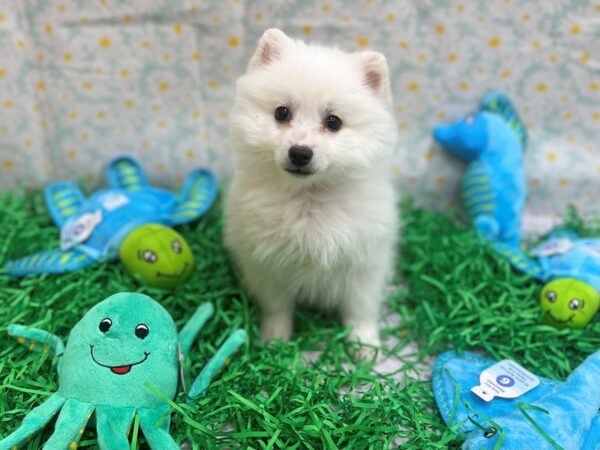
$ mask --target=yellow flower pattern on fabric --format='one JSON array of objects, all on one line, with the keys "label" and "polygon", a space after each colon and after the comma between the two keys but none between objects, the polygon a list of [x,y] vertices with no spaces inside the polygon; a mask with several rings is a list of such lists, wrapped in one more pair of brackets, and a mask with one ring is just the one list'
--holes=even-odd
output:
[{"label": "yellow flower pattern on fabric", "polygon": [[294,37],[356,51],[377,50],[386,54],[400,139],[390,170],[403,194],[414,195],[421,204],[437,207],[453,203],[461,168],[431,147],[430,129],[438,122],[453,120],[474,109],[485,90],[493,88],[506,92],[516,104],[531,135],[526,155],[531,179],[528,211],[563,211],[568,202],[591,208],[588,192],[600,192],[600,46],[600,28],[593,26],[592,18],[600,19],[598,0],[494,0],[480,3],[456,0],[400,2],[392,0],[309,0],[301,2],[234,0],[223,2],[174,2],[170,0],[147,2],[116,2],[109,0],[46,0],[43,8],[18,8],[14,2],[3,2],[0,12],[0,190],[23,185],[41,187],[53,180],[90,175],[90,166],[97,166],[126,151],[147,160],[150,175],[156,182],[173,185],[192,162],[201,161],[223,177],[231,173],[231,164],[226,152],[228,112],[232,104],[235,81],[245,69],[255,43],[264,29],[275,24]]}]

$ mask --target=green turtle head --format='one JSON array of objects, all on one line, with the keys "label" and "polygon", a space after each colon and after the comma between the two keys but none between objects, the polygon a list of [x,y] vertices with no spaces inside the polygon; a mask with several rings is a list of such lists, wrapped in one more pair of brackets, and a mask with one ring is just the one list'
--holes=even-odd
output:
[{"label": "green turtle head", "polygon": [[590,285],[582,281],[570,278],[560,278],[553,281],[544,286],[541,294],[540,305],[544,318],[550,323],[558,328],[562,328],[566,327],[578,329],[583,327],[590,322],[600,307],[600,295],[596,289]]},{"label": "green turtle head", "polygon": [[192,275],[194,264],[193,255],[185,239],[178,233],[172,229],[161,225],[149,224],[137,228],[127,235],[120,246],[119,253],[122,261],[129,272],[150,286],[162,288],[173,288],[186,281]]},{"label": "green turtle head", "polygon": [[95,404],[114,406],[156,407],[163,402],[143,384],[148,383],[170,398],[175,396],[178,384],[178,343],[176,326],[170,315],[161,305],[146,295],[135,293],[118,293],[99,303],[87,312],[71,331],[59,369],[59,391],[63,396]]}]

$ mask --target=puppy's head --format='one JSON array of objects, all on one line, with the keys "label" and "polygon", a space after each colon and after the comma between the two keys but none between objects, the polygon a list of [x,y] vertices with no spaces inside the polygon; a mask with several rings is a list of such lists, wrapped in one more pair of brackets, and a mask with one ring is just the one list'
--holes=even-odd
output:
[{"label": "puppy's head", "polygon": [[307,45],[300,41],[292,40],[279,30],[271,29],[264,33],[244,75],[238,81],[235,103],[230,118],[230,132],[239,170],[254,168],[260,171],[275,171],[278,177],[291,183],[317,183],[364,176],[373,167],[385,159],[392,152],[396,139],[396,126],[390,106],[391,100],[387,63],[383,55],[373,52],[347,53],[333,49]]}]

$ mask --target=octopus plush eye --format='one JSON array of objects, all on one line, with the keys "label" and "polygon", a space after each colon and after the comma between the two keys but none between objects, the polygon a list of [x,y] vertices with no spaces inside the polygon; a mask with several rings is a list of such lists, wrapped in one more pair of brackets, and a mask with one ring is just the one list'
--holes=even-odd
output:
[{"label": "octopus plush eye", "polygon": [[108,331],[112,325],[112,323],[111,319],[107,318],[106,318],[102,320],[99,325],[99,330],[103,333],[109,332]]},{"label": "octopus plush eye", "polygon": [[474,124],[475,120],[475,117],[472,115],[468,115],[465,120],[465,122],[467,125],[471,125]]},{"label": "octopus plush eye", "polygon": [[177,240],[173,240],[171,244],[172,249],[174,252],[178,254],[181,253],[182,249],[181,243]]},{"label": "octopus plush eye", "polygon": [[157,257],[157,256],[153,251],[149,250],[144,250],[142,256],[145,262],[152,264],[156,262],[158,258]]},{"label": "octopus plush eye", "polygon": [[556,302],[557,298],[557,295],[555,291],[550,291],[546,293],[546,297],[548,301],[553,303]]},{"label": "octopus plush eye", "polygon": [[574,298],[570,300],[568,306],[571,310],[576,310],[580,308],[581,306],[581,300],[577,298]]},{"label": "octopus plush eye", "polygon": [[135,330],[135,334],[138,338],[143,339],[144,339],[148,336],[149,332],[149,328],[144,324],[138,324]]},{"label": "octopus plush eye", "polygon": [[483,434],[484,437],[489,439],[495,435],[497,431],[496,428],[492,427],[489,427]]}]

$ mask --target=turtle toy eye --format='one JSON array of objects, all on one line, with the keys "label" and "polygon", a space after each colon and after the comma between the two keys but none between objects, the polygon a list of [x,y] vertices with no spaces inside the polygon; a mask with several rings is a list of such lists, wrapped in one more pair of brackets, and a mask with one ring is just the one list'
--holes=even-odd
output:
[{"label": "turtle toy eye", "polygon": [[156,262],[158,258],[157,257],[157,256],[153,251],[149,250],[144,250],[142,255],[145,262],[152,264]]},{"label": "turtle toy eye", "polygon": [[182,252],[182,248],[181,243],[177,240],[173,240],[171,244],[172,250],[176,253],[178,254]]},{"label": "turtle toy eye", "polygon": [[149,328],[144,324],[138,324],[135,330],[135,334],[138,338],[143,339],[144,339],[148,336],[149,332]]},{"label": "turtle toy eye", "polygon": [[546,293],[546,297],[548,301],[553,303],[556,302],[557,298],[557,295],[555,291],[550,291]]},{"label": "turtle toy eye", "polygon": [[568,306],[571,310],[576,310],[580,308],[581,306],[581,302],[578,298],[574,298],[570,300]]},{"label": "turtle toy eye", "polygon": [[111,328],[112,324],[112,323],[111,319],[107,318],[106,318],[102,320],[99,325],[99,329],[102,333],[106,333]]},{"label": "turtle toy eye", "polygon": [[465,122],[468,125],[473,125],[475,122],[475,117],[471,114],[466,117]]},{"label": "turtle toy eye", "polygon": [[489,427],[483,434],[484,437],[488,439],[492,437],[496,434],[497,430],[493,427]]}]

